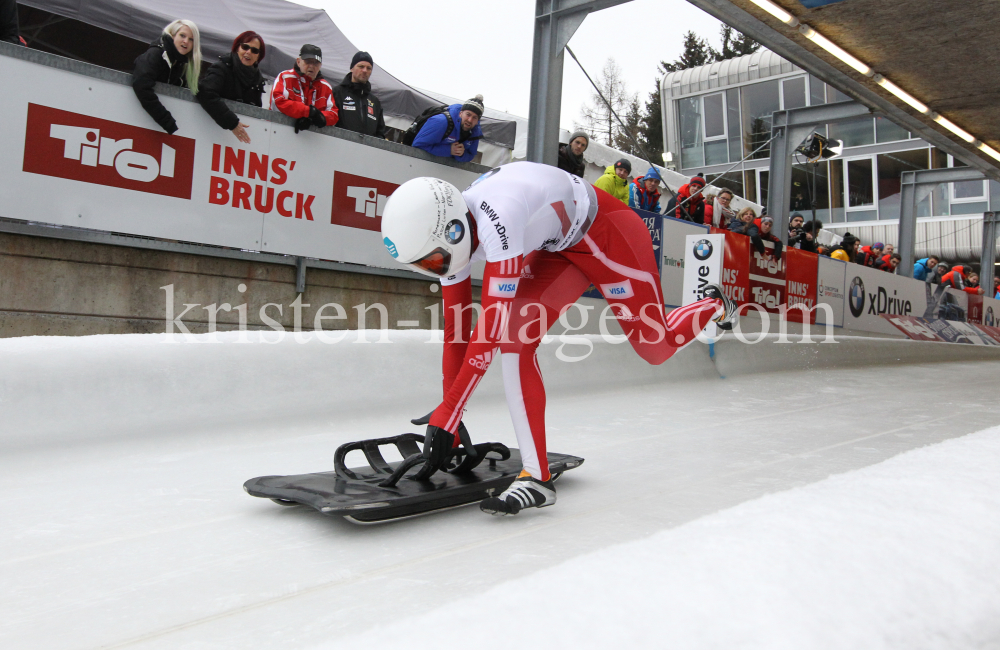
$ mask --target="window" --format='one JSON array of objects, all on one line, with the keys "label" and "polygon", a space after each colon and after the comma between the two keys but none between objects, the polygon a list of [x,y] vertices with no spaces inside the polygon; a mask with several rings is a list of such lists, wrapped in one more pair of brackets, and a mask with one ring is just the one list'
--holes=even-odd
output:
[{"label": "window", "polygon": [[[741,88],[742,127],[744,143],[744,156],[748,156],[771,138],[772,113],[780,109],[780,91],[778,79],[745,86]],[[769,147],[765,146],[750,157],[754,159],[768,158],[770,154]]]},{"label": "window", "polygon": [[743,172],[744,180],[744,184],[745,192],[742,196],[751,202],[758,203],[757,198],[756,170],[746,170]]},{"label": "window", "polygon": [[783,109],[792,109],[806,106],[806,77],[796,77],[798,78],[787,79],[782,81]]},{"label": "window", "polygon": [[726,93],[728,133],[729,145],[729,162],[735,162],[743,159],[740,121],[740,110],[739,93],[738,89],[728,89]]},{"label": "window", "polygon": [[[813,175],[815,170],[816,218],[826,224],[830,219],[829,172],[829,161],[824,161],[817,164],[793,165],[792,172],[792,193],[790,207],[792,212],[799,212],[808,219],[812,219]],[[841,164],[838,160],[834,164]]]},{"label": "window", "polygon": [[875,117],[876,140],[881,143],[911,139],[911,135],[908,130],[898,126],[886,118]]},{"label": "window", "polygon": [[809,75],[810,103],[813,106],[825,104],[826,100],[825,83],[813,75]]},{"label": "window", "polygon": [[[845,192],[847,200],[847,221],[865,221],[877,219],[877,210],[872,209],[875,205],[874,160],[871,158],[844,160],[845,170]],[[854,210],[854,208],[870,208],[862,210]]]},{"label": "window", "polygon": [[[951,183],[950,210],[952,215],[981,213],[987,211],[989,206],[986,196],[986,180],[981,181],[966,181]],[[949,166],[955,168],[968,166],[966,164],[949,155]]]},{"label": "window", "polygon": [[829,129],[830,137],[838,140],[842,140],[845,147],[854,147],[874,144],[874,122],[872,117],[862,117],[829,125]]},{"label": "window", "polygon": [[[901,176],[903,172],[929,169],[929,154],[927,149],[919,149],[911,151],[897,152],[877,156],[878,190],[878,218],[882,220],[899,218],[901,209]],[[927,212],[929,206],[925,204],[923,209]],[[928,213],[920,216],[930,216]]]},{"label": "window", "polygon": [[678,100],[678,111],[680,119],[681,167],[686,168],[699,167],[704,165],[701,117],[701,102],[699,97],[691,97]]},{"label": "window", "polygon": [[727,134],[726,128],[727,118],[724,92],[702,96],[704,121],[704,137],[705,143],[704,148],[706,165],[724,164],[729,162]]}]

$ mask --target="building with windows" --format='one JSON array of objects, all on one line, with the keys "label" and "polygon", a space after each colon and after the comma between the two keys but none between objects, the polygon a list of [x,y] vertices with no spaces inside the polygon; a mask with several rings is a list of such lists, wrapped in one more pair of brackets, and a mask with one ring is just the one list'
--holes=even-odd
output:
[{"label": "building with windows", "polygon": [[[850,100],[846,95],[772,52],[763,49],[754,54],[668,74],[661,81],[665,144],[684,176],[702,172],[710,179],[726,171],[713,184],[727,187],[749,200],[766,205],[772,115],[773,111]],[[818,218],[833,232],[851,231],[867,243],[877,240],[895,244],[900,207],[901,173],[907,171],[965,165],[885,118],[872,116],[823,127],[822,134],[844,142],[844,154],[838,158],[813,165],[800,161],[793,166],[792,209],[810,216],[814,183]],[[978,261],[981,244],[982,213],[1000,208],[1000,184],[987,180],[944,184],[918,197],[917,255],[936,253],[954,261]]]}]

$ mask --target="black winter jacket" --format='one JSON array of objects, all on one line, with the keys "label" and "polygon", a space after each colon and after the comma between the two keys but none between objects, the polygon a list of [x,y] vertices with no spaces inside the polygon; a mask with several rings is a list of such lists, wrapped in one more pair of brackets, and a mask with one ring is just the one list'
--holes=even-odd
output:
[{"label": "black winter jacket", "polygon": [[265,80],[257,68],[247,68],[235,54],[231,53],[220,57],[219,61],[213,64],[199,81],[199,91],[196,99],[221,128],[231,131],[239,125],[239,118],[222,100],[230,100],[250,105],[261,107]]},{"label": "black winter jacket", "polygon": [[386,135],[386,128],[382,109],[379,99],[371,93],[371,82],[353,83],[350,71],[341,83],[333,88],[333,97],[338,109],[339,118],[335,126],[348,130],[384,139]]},{"label": "black winter jacket", "polygon": [[749,236],[753,245],[760,255],[764,255],[766,248],[763,243],[765,240],[773,243],[774,247],[774,257],[780,260],[783,248],[782,240],[772,233],[764,233],[760,231],[760,227],[755,223],[751,223],[744,234]]},{"label": "black winter jacket", "polygon": [[560,144],[559,149],[557,167],[561,169],[582,178],[585,171],[585,163],[581,155],[578,162],[567,144]]},{"label": "black winter jacket", "polygon": [[155,82],[161,82],[177,86],[184,86],[184,70],[189,58],[178,53],[170,36],[164,33],[159,40],[151,43],[150,48],[136,59],[132,85],[136,95],[145,110],[167,133],[174,133],[178,128],[172,115],[161,103],[154,90]]}]

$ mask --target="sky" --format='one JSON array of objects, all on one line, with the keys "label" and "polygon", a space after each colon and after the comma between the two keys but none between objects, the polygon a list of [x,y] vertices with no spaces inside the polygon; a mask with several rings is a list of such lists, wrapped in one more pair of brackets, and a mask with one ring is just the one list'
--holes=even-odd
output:
[{"label": "sky", "polygon": [[[298,4],[324,9],[350,41],[360,49],[368,51],[377,64],[407,84],[464,99],[482,94],[487,106],[527,118],[529,104],[534,2],[530,0],[468,1],[451,5],[456,11],[443,11],[444,3],[425,0],[380,0],[376,3],[339,0],[298,0]],[[691,29],[717,46],[721,23],[684,0],[633,0],[628,3],[589,15],[569,43],[590,76],[596,80],[607,59],[612,56],[621,67],[629,92],[638,92],[642,103],[655,88],[659,60],[673,61],[680,55],[683,34]],[[564,69],[561,125],[570,130],[580,119],[580,106],[590,99],[591,87],[573,60],[567,54]],[[377,16],[368,8],[377,8]]]}]

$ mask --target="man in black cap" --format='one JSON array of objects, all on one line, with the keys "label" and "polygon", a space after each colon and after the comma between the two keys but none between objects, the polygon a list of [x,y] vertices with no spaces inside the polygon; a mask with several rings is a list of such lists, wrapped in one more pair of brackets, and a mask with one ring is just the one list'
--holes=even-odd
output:
[{"label": "man in black cap", "polygon": [[478,142],[483,136],[479,123],[484,110],[483,95],[478,95],[462,104],[452,104],[447,110],[428,118],[414,138],[412,145],[436,156],[450,157],[459,162],[469,162],[476,156],[478,149]]},{"label": "man in black cap", "polygon": [[332,126],[338,123],[338,110],[333,98],[333,88],[323,77],[320,71],[322,64],[322,52],[318,46],[307,44],[302,46],[294,68],[278,74],[275,80],[271,95],[271,109],[279,111],[295,120],[295,133],[314,127]]},{"label": "man in black cap", "polygon": [[386,129],[381,104],[377,97],[371,93],[371,86],[369,79],[373,70],[373,60],[370,54],[360,50],[352,58],[350,70],[341,83],[334,88],[333,95],[339,114],[338,127],[348,130],[385,139]]}]

